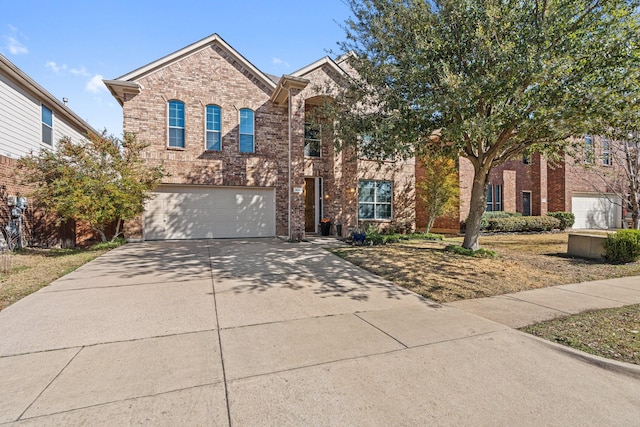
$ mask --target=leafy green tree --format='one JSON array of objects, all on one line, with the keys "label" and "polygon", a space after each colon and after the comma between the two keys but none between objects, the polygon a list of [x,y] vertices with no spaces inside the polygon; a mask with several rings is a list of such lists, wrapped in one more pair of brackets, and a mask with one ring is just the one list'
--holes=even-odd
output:
[{"label": "leafy green tree", "polygon": [[418,178],[416,184],[419,196],[425,204],[425,207],[427,223],[425,232],[429,233],[437,217],[450,214],[456,212],[458,207],[459,186],[458,175],[455,166],[455,161],[449,157],[433,154],[424,156],[420,159],[423,164],[424,175]]},{"label": "leafy green tree", "polygon": [[149,145],[138,141],[133,134],[126,134],[122,140],[104,133],[100,135],[89,134],[87,140],[76,144],[68,138],[61,139],[54,150],[43,150],[37,155],[31,154],[20,159],[18,163],[24,183],[38,185],[31,196],[35,198],[41,206],[59,216],[60,220],[74,219],[87,222],[92,229],[99,234],[102,242],[108,241],[104,230],[111,224],[117,221],[117,227],[114,239],[119,235],[122,222],[134,218],[144,211],[144,202],[150,198],[150,191],[158,185],[165,172],[162,166],[149,167],[142,161],[141,152]]},{"label": "leafy green tree", "polygon": [[484,212],[490,171],[507,160],[521,157],[524,152],[539,151],[549,156],[563,148],[568,136],[585,133],[593,119],[610,113],[609,93],[624,89],[629,68],[638,66],[632,54],[639,38],[637,0],[347,0],[354,16],[345,23],[346,37],[340,48],[352,52],[350,64],[356,71],[347,88],[326,110],[336,118],[338,143],[347,146],[363,134],[371,135],[378,146],[373,148],[388,155],[411,157],[427,146],[444,153],[466,157],[474,166],[471,204],[463,247],[477,250],[481,219]]}]

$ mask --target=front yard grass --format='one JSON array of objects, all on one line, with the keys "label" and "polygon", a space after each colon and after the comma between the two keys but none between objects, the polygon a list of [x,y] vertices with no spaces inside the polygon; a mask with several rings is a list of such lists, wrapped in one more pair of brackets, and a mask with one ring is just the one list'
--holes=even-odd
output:
[{"label": "front yard grass", "polygon": [[603,357],[640,365],[640,305],[634,305],[625,307],[586,312],[521,328],[525,332],[596,355]]},{"label": "front yard grass", "polygon": [[[82,265],[94,259],[108,251],[108,249],[83,250],[75,249],[40,249],[28,248],[12,253],[7,253],[0,255],[0,311],[17,301],[47,285],[53,281],[73,271]],[[4,271],[5,262],[9,269],[8,273]]]},{"label": "front yard grass", "polygon": [[496,259],[464,256],[443,249],[451,243],[461,244],[462,237],[446,238],[442,241],[415,240],[381,246],[343,247],[331,249],[333,253],[363,268],[436,302],[449,302],[464,299],[485,297],[557,285],[619,277],[640,275],[640,262],[625,264],[610,264],[604,261],[572,258],[566,255],[568,238],[568,233],[544,233],[540,234],[501,234],[482,236],[479,242],[483,248],[495,251],[498,255]]}]

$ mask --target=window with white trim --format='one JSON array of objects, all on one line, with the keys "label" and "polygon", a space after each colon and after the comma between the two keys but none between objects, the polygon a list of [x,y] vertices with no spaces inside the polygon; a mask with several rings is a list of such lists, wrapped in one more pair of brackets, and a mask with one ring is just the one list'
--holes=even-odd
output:
[{"label": "window with white trim", "polygon": [[320,125],[308,123],[305,123],[305,135],[304,156],[311,157],[321,157],[321,129]]},{"label": "window with white trim", "polygon": [[216,105],[206,105],[206,134],[205,138],[206,150],[219,151],[221,150],[221,108]]},{"label": "window with white trim", "polygon": [[594,143],[593,137],[590,135],[585,135],[584,142],[584,159],[585,163],[589,164],[593,164],[595,160],[595,156]]},{"label": "window with white trim", "polygon": [[41,108],[42,134],[41,141],[46,144],[52,146],[53,144],[53,112],[48,108],[44,105],[42,105]]},{"label": "window with white trim", "polygon": [[183,102],[176,100],[168,101],[168,146],[176,148],[185,148],[185,110]]},{"label": "window with white trim", "polygon": [[602,164],[605,166],[611,166],[612,164],[611,151],[611,143],[609,139],[604,138],[602,141]]},{"label": "window with white trim", "polygon": [[240,119],[239,132],[239,151],[243,153],[251,153],[255,152],[255,140],[254,135],[255,131],[254,118],[254,111],[250,109],[240,109],[239,114]]},{"label": "window with white trim", "polygon": [[392,219],[392,209],[393,189],[391,181],[360,180],[358,186],[358,216],[360,220],[388,220]]}]

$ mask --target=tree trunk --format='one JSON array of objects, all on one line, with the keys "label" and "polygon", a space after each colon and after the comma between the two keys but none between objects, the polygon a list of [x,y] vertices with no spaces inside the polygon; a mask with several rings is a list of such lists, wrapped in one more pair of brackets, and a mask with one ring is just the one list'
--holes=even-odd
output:
[{"label": "tree trunk", "polygon": [[429,233],[435,221],[435,216],[431,215],[429,215],[426,226],[425,233]]},{"label": "tree trunk", "polygon": [[480,248],[478,240],[479,240],[481,220],[486,208],[486,203],[488,184],[488,172],[484,171],[481,164],[474,164],[474,178],[470,203],[470,209],[466,224],[464,241],[462,246],[467,249],[476,250]]},{"label": "tree trunk", "polygon": [[108,240],[105,235],[104,230],[98,229],[96,227],[95,231],[99,234],[102,243],[106,243]]},{"label": "tree trunk", "polygon": [[111,240],[112,242],[116,240],[120,234],[121,232],[121,227],[123,222],[122,219],[118,219],[115,232]]}]

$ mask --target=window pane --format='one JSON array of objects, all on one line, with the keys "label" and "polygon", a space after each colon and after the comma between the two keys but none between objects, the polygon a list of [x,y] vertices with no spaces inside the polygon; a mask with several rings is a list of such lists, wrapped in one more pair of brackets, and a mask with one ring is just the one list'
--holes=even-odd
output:
[{"label": "window pane", "polygon": [[305,141],[304,151],[304,155],[308,157],[320,157],[320,145],[319,141],[307,141],[309,140]]},{"label": "window pane", "polygon": [[376,219],[391,219],[391,205],[389,204],[383,204],[379,205],[376,205]]},{"label": "window pane", "polygon": [[377,183],[377,190],[376,199],[377,203],[391,203],[392,199],[391,182],[387,181],[381,181]]},{"label": "window pane", "polygon": [[220,134],[219,132],[207,131],[206,140],[206,149],[209,150],[221,150],[220,138]]},{"label": "window pane", "polygon": [[174,127],[184,127],[184,103],[177,101],[169,101],[169,126]]},{"label": "window pane", "polygon": [[174,128],[170,128],[169,131],[169,146],[174,147],[184,148],[184,129]]},{"label": "window pane", "polygon": [[47,124],[50,128],[51,127],[53,126],[52,115],[52,111],[48,108],[46,106],[42,105],[42,120],[43,124]]},{"label": "window pane", "polygon": [[242,109],[240,112],[240,134],[249,134],[253,135],[254,131],[254,114],[252,110],[246,109]]},{"label": "window pane", "polygon": [[53,139],[52,132],[52,128],[47,125],[43,123],[42,126],[42,142],[48,144],[48,145],[52,145]]},{"label": "window pane", "polygon": [[372,204],[360,204],[359,207],[359,218],[362,219],[374,219],[374,205]]},{"label": "window pane", "polygon": [[254,152],[254,148],[253,135],[242,135],[241,133],[240,138],[240,152],[242,152],[249,153]]},{"label": "window pane", "polygon": [[359,202],[375,202],[375,181],[359,181],[359,187],[358,198]]},{"label": "window pane", "polygon": [[209,131],[221,131],[221,122],[220,118],[221,114],[221,110],[219,106],[209,105],[206,111],[206,129]]}]

